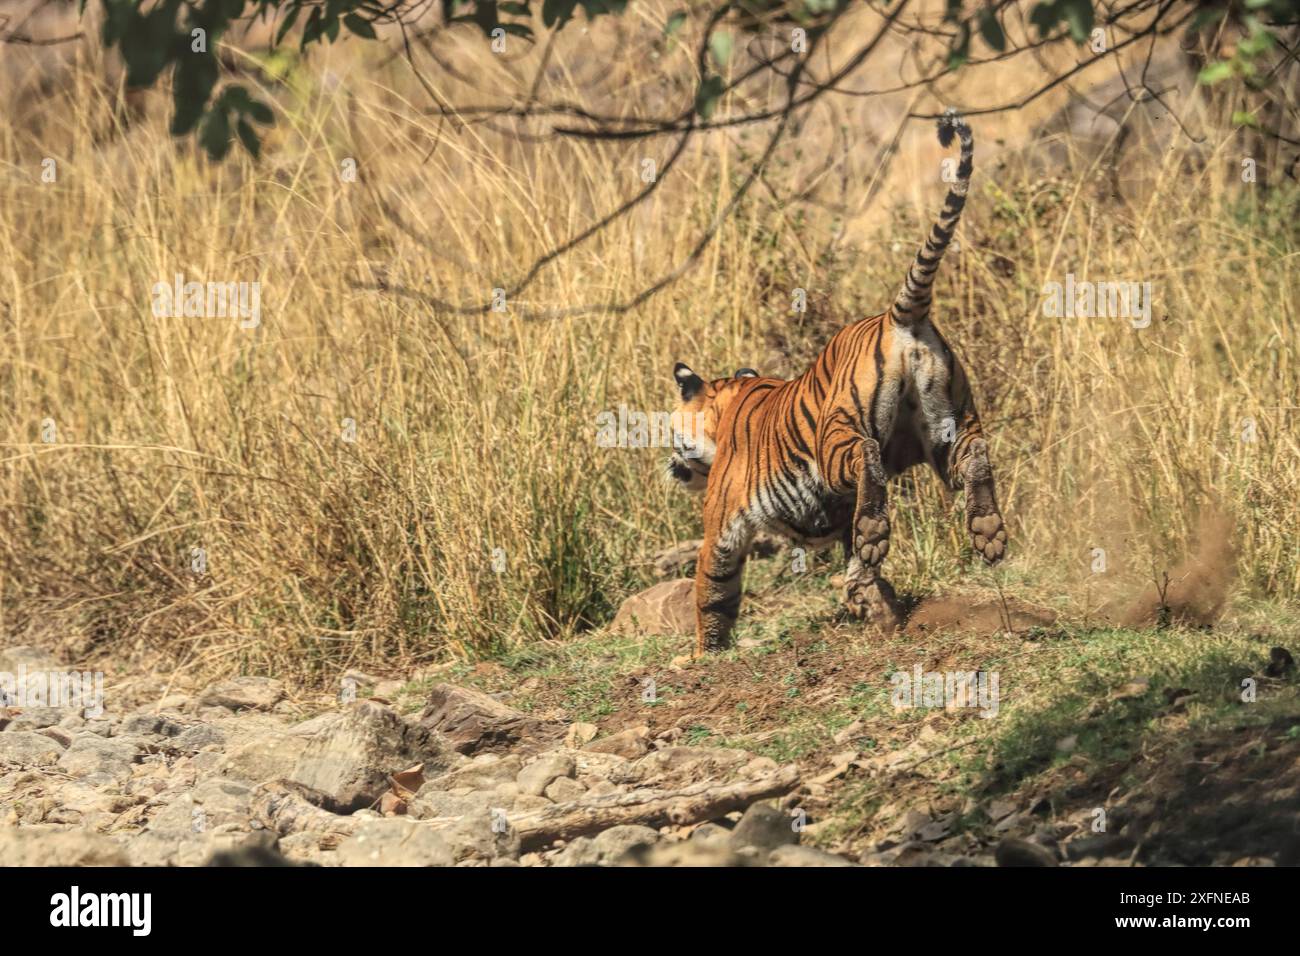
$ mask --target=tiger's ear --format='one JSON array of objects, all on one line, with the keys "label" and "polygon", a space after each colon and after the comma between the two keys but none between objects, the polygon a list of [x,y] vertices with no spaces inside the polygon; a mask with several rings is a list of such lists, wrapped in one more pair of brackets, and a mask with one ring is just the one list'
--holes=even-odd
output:
[{"label": "tiger's ear", "polygon": [[742,367],[734,373],[734,378],[754,378],[759,377],[759,373],[754,369],[747,367]]},{"label": "tiger's ear", "polygon": [[694,397],[704,387],[704,381],[685,364],[678,361],[674,367],[674,377],[679,387],[682,399],[688,400]]}]

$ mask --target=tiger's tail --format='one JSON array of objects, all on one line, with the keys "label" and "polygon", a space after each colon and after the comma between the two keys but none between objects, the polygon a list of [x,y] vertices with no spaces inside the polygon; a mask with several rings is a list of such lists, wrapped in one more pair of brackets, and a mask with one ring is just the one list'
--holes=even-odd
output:
[{"label": "tiger's tail", "polygon": [[931,303],[934,276],[954,233],[965,203],[973,166],[973,136],[969,125],[956,111],[949,108],[938,121],[938,138],[943,147],[951,145],[955,133],[960,142],[960,159],[955,180],[949,190],[942,210],[933,225],[925,243],[910,266],[906,279],[891,308],[892,319],[899,325],[912,326],[927,316]]}]

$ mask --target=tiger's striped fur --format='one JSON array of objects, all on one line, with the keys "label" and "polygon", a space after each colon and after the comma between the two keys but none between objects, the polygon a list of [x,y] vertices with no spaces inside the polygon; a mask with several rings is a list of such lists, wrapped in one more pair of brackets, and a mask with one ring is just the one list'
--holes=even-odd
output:
[{"label": "tiger's striped fur", "polygon": [[965,489],[967,527],[975,550],[991,565],[1004,557],[1007,536],[997,503],[987,445],[966,374],[929,316],[933,278],[961,217],[973,166],[973,138],[968,124],[950,110],[938,123],[941,145],[960,140],[960,163],[942,209],[890,309],[840,330],[804,374],[788,382],[743,369],[731,378],[706,381],[681,362],[673,369],[682,402],[674,421],[681,425],[668,473],[688,488],[704,492],[704,538],[696,570],[697,654],[727,646],[740,603],[740,578],[748,548],[758,530],[773,530],[814,546],[840,540],[848,558],[845,601],[852,614],[888,628],[901,619],[894,590],[880,573],[891,542],[885,481],[919,463],[928,463],[951,490]]}]

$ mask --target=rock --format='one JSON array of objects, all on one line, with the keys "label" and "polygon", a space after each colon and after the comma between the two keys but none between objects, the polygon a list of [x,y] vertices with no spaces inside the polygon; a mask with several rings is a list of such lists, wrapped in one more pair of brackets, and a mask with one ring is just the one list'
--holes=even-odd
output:
[{"label": "rock", "polygon": [[49,707],[26,707],[10,721],[4,731],[9,732],[42,730],[56,725],[64,718],[65,713],[62,709]]},{"label": "rock", "polygon": [[290,778],[311,742],[306,738],[292,733],[275,733],[257,737],[241,745],[230,748],[218,766],[218,772],[224,776],[256,783],[261,783]]},{"label": "rock", "polygon": [[65,830],[43,825],[0,829],[0,857],[8,867],[54,867],[125,866],[130,862],[121,846],[109,837],[81,830]]},{"label": "rock", "polygon": [[579,722],[571,725],[566,734],[564,742],[566,747],[570,749],[580,749],[594,739],[599,731],[596,725],[588,723]]},{"label": "rock", "polygon": [[646,725],[632,728],[628,728],[607,737],[589,743],[584,749],[589,752],[611,754],[631,760],[644,755],[649,749],[649,729]]},{"label": "rock", "polygon": [[563,753],[553,752],[541,756],[523,768],[516,779],[522,795],[540,796],[553,781],[561,777],[573,777],[576,765],[573,757]]},{"label": "rock", "polygon": [[770,803],[760,802],[750,806],[732,832],[732,846],[736,848],[752,846],[762,850],[771,850],[777,847],[798,843],[799,836],[793,825],[793,818]]},{"label": "rock", "polygon": [[484,811],[509,806],[508,802],[501,800],[495,793],[475,792],[459,795],[431,788],[427,783],[411,801],[408,808],[408,814],[415,819],[457,818],[479,811]]},{"label": "rock", "polygon": [[1036,843],[1012,837],[1004,837],[996,846],[994,857],[998,867],[1054,867],[1058,865],[1057,857],[1050,850]]},{"label": "rock", "polygon": [[198,724],[182,731],[175,739],[174,746],[179,750],[196,752],[208,746],[223,746],[226,742],[226,734],[209,724]]},{"label": "rock", "polygon": [[209,778],[199,782],[192,790],[180,793],[163,807],[149,822],[147,829],[158,831],[189,831],[197,833],[232,825],[244,830],[251,829],[253,789],[239,781]]},{"label": "rock", "polygon": [[772,850],[767,859],[768,866],[783,867],[847,867],[855,865],[839,856],[813,848],[795,845],[783,845]]},{"label": "rock", "polygon": [[561,777],[551,782],[544,790],[544,795],[550,800],[556,803],[574,802],[586,795],[586,789],[582,784],[571,778]]},{"label": "rock", "polygon": [[560,725],[546,723],[508,706],[481,692],[444,683],[434,685],[419,721],[420,725],[443,736],[455,751],[464,754],[509,750],[522,742],[533,745],[555,739],[563,732]]},{"label": "rock", "polygon": [[1100,857],[1117,856],[1129,853],[1134,847],[1134,840],[1120,833],[1097,833],[1080,837],[1063,844],[1067,860],[1076,861],[1089,857]]},{"label": "rock", "polygon": [[390,786],[389,776],[421,763],[427,773],[444,771],[453,763],[446,742],[425,726],[406,723],[393,709],[373,701],[362,701],[347,710],[331,728],[309,742],[288,779],[314,791],[313,802],[335,813],[349,813],[375,803]]},{"label": "rock", "polygon": [[397,867],[450,866],[454,862],[451,849],[438,830],[402,817],[366,819],[353,835],[339,844],[336,853],[338,864],[345,866],[374,866]]},{"label": "rock", "polygon": [[266,677],[243,676],[216,683],[204,690],[198,701],[199,706],[222,707],[233,711],[252,710],[268,711],[286,695],[282,681]]},{"label": "rock", "polygon": [[617,864],[631,851],[637,848],[653,846],[660,840],[658,832],[648,827],[633,825],[622,825],[609,828],[593,838],[579,837],[566,846],[553,860],[553,865],[566,867],[587,866],[608,866]]},{"label": "rock", "polygon": [[626,599],[620,607],[610,627],[612,632],[650,635],[667,635],[692,633],[695,627],[694,581],[687,577],[662,582]]},{"label": "rock", "polygon": [[22,766],[46,767],[55,765],[64,752],[64,748],[58,742],[43,734],[30,731],[0,732],[0,762]]},{"label": "rock", "polygon": [[124,720],[118,732],[124,734],[130,734],[148,736],[157,736],[165,738],[176,738],[187,730],[186,726],[169,717],[159,714],[134,714]]},{"label": "rock", "polygon": [[76,737],[60,757],[57,766],[74,777],[122,781],[130,778],[134,763],[142,751],[137,741],[131,737],[103,738],[93,734],[83,734]]},{"label": "rock", "polygon": [[520,855],[520,836],[510,824],[508,814],[495,809],[481,809],[467,814],[451,826],[440,830],[440,834],[450,848],[454,862],[463,863],[470,861],[491,863],[501,859],[517,860]]},{"label": "rock", "polygon": [[478,755],[467,764],[426,781],[425,787],[434,790],[454,790],[465,787],[481,790],[492,790],[507,782],[513,783],[522,768],[522,758],[514,753],[503,757],[488,753]]}]

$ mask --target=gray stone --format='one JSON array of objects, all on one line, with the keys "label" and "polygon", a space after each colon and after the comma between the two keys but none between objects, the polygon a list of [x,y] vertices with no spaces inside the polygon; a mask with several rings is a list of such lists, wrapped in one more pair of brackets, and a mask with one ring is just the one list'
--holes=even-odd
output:
[{"label": "gray stone", "polygon": [[66,716],[67,712],[59,708],[47,707],[33,707],[24,709],[12,719],[5,728],[5,732],[30,731],[40,730],[57,725]]},{"label": "gray stone", "polygon": [[460,795],[432,789],[426,784],[411,801],[408,810],[409,815],[416,819],[455,818],[478,811],[485,811],[505,805],[495,793],[476,792]]},{"label": "gray stone", "polygon": [[520,836],[509,823],[509,815],[493,809],[480,809],[466,814],[454,824],[439,831],[451,849],[455,863],[463,863],[467,861],[492,862],[501,858],[517,860],[520,855]]},{"label": "gray stone", "polygon": [[76,737],[60,757],[57,766],[74,777],[95,777],[120,781],[128,779],[132,773],[132,768],[141,750],[138,740],[124,737],[104,738],[91,734],[83,734]]},{"label": "gray stone", "polygon": [[291,777],[309,745],[309,739],[291,733],[276,733],[257,737],[241,745],[229,748],[221,763],[219,772],[224,775],[256,783],[264,783]]},{"label": "gray stone", "polygon": [[495,754],[482,754],[473,758],[469,763],[427,781],[426,786],[438,790],[454,790],[466,787],[484,790],[492,790],[507,782],[514,782],[522,767],[522,760],[517,754],[510,754],[503,757]]},{"label": "gray stone", "polygon": [[544,794],[547,798],[556,803],[575,802],[586,795],[586,788],[580,783],[570,778],[560,777],[551,782],[545,789]]},{"label": "gray stone", "polygon": [[174,746],[179,750],[196,752],[208,746],[223,746],[227,739],[226,734],[217,728],[207,724],[197,724],[184,730],[175,737]]},{"label": "gray stone", "polygon": [[522,795],[541,796],[549,785],[558,778],[574,776],[575,762],[572,756],[564,753],[552,752],[541,756],[521,770],[516,779]]},{"label": "gray stone", "polygon": [[434,686],[419,720],[421,726],[443,735],[454,750],[466,754],[509,750],[521,744],[533,745],[562,737],[565,731],[564,724],[542,722],[479,691],[443,683]]},{"label": "gray stone", "polygon": [[778,847],[798,843],[799,836],[793,825],[794,821],[791,816],[769,803],[761,802],[752,805],[747,809],[732,833],[732,845],[737,848],[751,846],[764,850],[771,850]]},{"label": "gray stone", "polygon": [[30,731],[0,733],[0,763],[28,766],[47,767],[56,764],[64,752],[64,747],[56,741],[45,735]]},{"label": "gray stone", "polygon": [[205,689],[198,701],[199,707],[222,707],[233,711],[250,710],[269,710],[285,696],[284,686],[281,681],[266,677],[243,676],[216,683]]},{"label": "gray stone", "polygon": [[398,867],[449,866],[454,862],[451,849],[438,830],[401,817],[366,819],[352,836],[340,843],[336,852],[337,864],[345,866],[375,866]]},{"label": "gray stone", "polygon": [[343,714],[340,720],[307,744],[289,779],[314,791],[320,806],[337,813],[348,813],[374,804],[390,786],[389,776],[422,763],[426,774],[444,771],[451,765],[451,752],[440,736],[424,727],[407,723],[392,709],[373,701],[361,701]]},{"label": "gray stone", "polygon": [[243,829],[251,829],[253,789],[238,781],[215,778],[200,780],[193,789],[179,794],[154,815],[148,825],[148,829],[160,831],[180,831],[189,830],[196,833],[230,825]]}]

